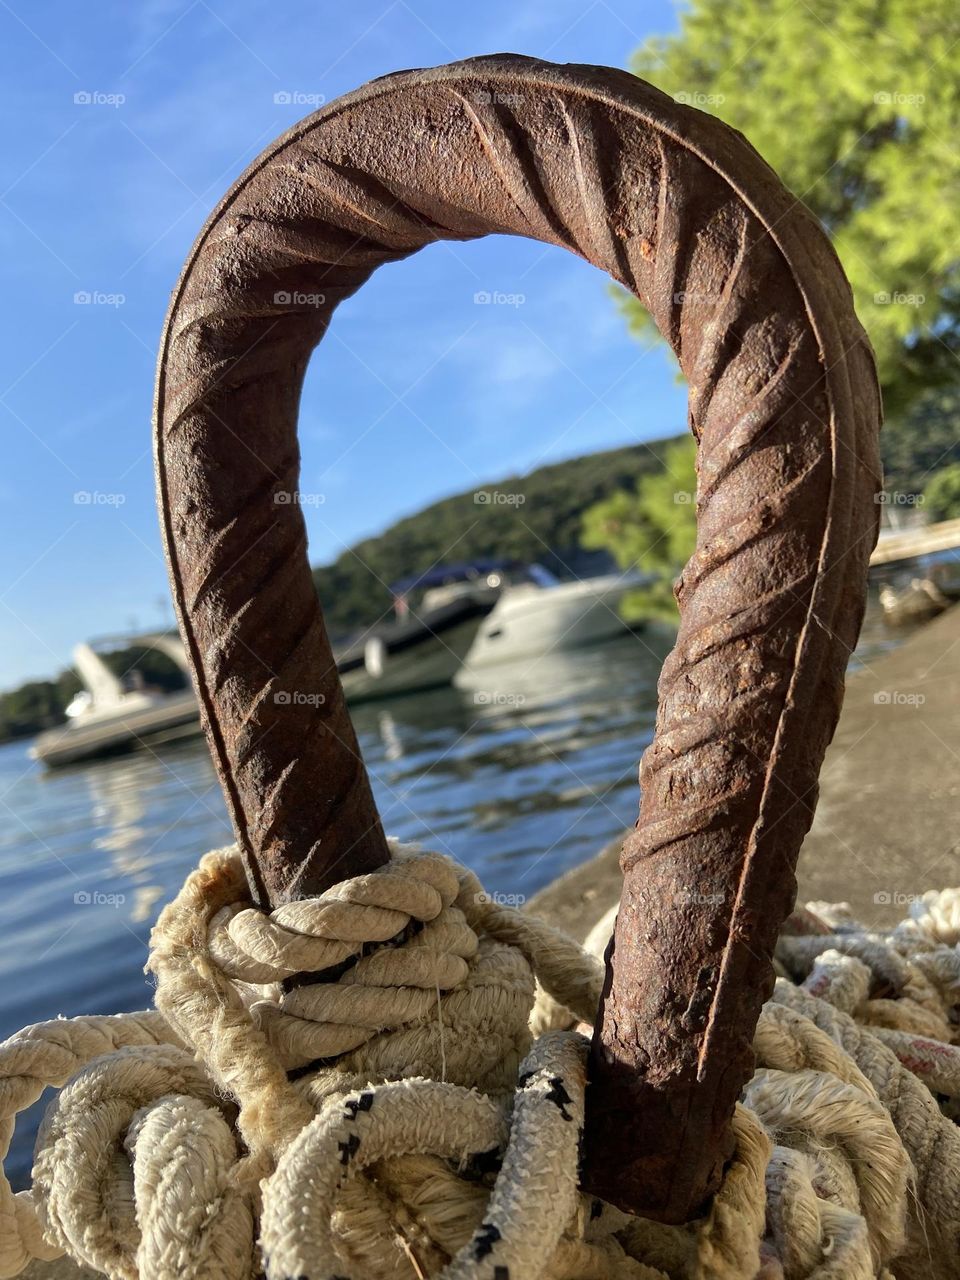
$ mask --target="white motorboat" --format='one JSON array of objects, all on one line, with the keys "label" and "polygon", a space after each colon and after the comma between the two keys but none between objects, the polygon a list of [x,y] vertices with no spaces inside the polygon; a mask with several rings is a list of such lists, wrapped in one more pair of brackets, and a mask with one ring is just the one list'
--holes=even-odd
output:
[{"label": "white motorboat", "polygon": [[[462,665],[465,671],[552,651],[576,649],[622,635],[627,628],[618,608],[625,592],[650,584],[654,576],[634,572],[605,575],[562,582],[540,564],[523,565],[516,562],[479,560],[459,565],[442,566],[394,585],[395,595],[423,588],[423,608],[428,609],[466,597],[496,602],[479,627]],[[458,673],[454,683],[462,682]]]},{"label": "white motorboat", "polygon": [[48,766],[57,766],[127,750],[147,741],[167,740],[200,732],[199,709],[190,680],[182,644],[176,635],[162,633],[126,638],[125,643],[153,648],[166,654],[184,672],[185,688],[171,692],[147,686],[135,669],[122,678],[115,675],[102,656],[89,644],[78,645],[73,652],[74,665],[85,686],[66,709],[67,723],[40,734],[31,748],[31,755]]}]

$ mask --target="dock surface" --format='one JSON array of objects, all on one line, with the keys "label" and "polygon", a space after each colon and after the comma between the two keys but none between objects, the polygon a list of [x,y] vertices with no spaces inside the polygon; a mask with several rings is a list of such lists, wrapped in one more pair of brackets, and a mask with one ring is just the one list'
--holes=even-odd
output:
[{"label": "dock surface", "polygon": [[881,537],[871,556],[870,566],[886,565],[955,549],[960,546],[960,519],[954,519],[930,525],[926,525]]}]

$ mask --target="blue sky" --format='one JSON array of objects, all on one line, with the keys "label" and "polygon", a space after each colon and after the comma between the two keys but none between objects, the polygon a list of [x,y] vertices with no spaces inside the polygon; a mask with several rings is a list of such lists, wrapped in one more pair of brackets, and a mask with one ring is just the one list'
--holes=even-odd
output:
[{"label": "blue sky", "polygon": [[[622,66],[646,35],[676,30],[676,9],[664,0],[515,0],[463,5],[446,0],[354,0],[353,4],[208,0],[147,0],[84,5],[0,0],[3,144],[0,162],[0,256],[4,302],[0,348],[0,512],[0,689],[62,668],[79,639],[171,619],[154,503],[150,427],[155,355],[167,301],[184,257],[211,207],[254,157],[311,107],[387,72],[508,49],[550,59]],[[340,310],[309,371],[302,409],[303,490],[323,495],[323,504],[305,509],[314,563],[437,498],[551,461],[683,430],[686,401],[665,348],[645,351],[627,336],[602,275],[565,252],[525,241],[493,237],[467,245],[435,245],[405,263],[389,265]],[[476,305],[477,292],[515,295],[515,304]]]}]

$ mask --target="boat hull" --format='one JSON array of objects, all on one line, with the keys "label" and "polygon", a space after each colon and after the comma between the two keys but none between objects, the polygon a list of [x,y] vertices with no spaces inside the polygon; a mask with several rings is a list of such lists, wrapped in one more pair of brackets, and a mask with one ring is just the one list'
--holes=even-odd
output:
[{"label": "boat hull", "polygon": [[374,674],[363,665],[341,673],[343,688],[349,702],[355,703],[421,691],[450,684],[461,667],[476,635],[480,619],[475,616],[440,633],[426,636],[420,643],[386,657],[380,674]]},{"label": "boat hull", "polygon": [[624,634],[627,627],[617,609],[624,593],[638,584],[618,576],[613,576],[562,585],[545,590],[512,589],[504,592],[496,606],[481,626],[464,665],[470,670],[552,651],[563,651],[587,646]]},{"label": "boat hull", "polygon": [[85,723],[81,718],[45,732],[36,739],[31,750],[32,755],[47,766],[56,767],[84,760],[131,750],[160,738],[167,738],[172,734],[178,737],[200,732],[199,708],[194,693],[190,690],[171,695],[160,703]]}]

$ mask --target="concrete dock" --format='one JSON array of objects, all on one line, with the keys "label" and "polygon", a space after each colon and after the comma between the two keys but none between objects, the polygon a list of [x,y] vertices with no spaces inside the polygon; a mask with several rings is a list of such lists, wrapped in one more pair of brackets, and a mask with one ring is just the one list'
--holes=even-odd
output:
[{"label": "concrete dock", "polygon": [[[848,678],[842,717],[821,773],[821,795],[814,824],[804,844],[798,869],[799,900],[847,901],[866,924],[890,924],[909,914],[909,901],[926,890],[960,883],[960,604],[922,628],[899,647]],[[619,837],[596,857],[542,890],[528,906],[579,938],[620,894]]]}]

